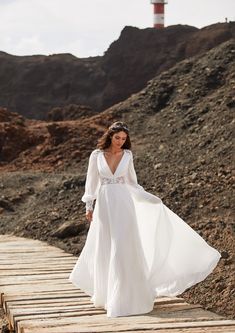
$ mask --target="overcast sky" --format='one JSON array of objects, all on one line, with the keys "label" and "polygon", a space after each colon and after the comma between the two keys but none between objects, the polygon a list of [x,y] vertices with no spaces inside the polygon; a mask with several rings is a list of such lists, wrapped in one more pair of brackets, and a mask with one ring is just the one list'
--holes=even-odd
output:
[{"label": "overcast sky", "polygon": [[[150,0],[42,0],[0,0],[0,50],[16,55],[48,54],[61,53],[71,53],[78,57],[85,57],[97,55],[102,55],[112,42],[118,38],[122,29],[127,25],[142,28],[152,27],[152,16],[153,10]],[[177,24],[185,24],[195,26],[199,28],[218,22],[225,22],[226,17],[231,21],[235,21],[235,0],[169,0],[166,9],[165,22],[166,26]]]}]

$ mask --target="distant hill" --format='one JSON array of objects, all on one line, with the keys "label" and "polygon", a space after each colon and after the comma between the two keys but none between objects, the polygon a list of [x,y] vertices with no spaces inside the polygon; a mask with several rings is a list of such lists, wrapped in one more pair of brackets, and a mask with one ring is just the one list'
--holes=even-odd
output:
[{"label": "distant hill", "polygon": [[[47,56],[40,55],[30,56],[14,56],[0,51],[0,106],[6,107],[11,111],[18,112],[25,117],[39,119],[47,119],[47,114],[52,108],[65,106],[71,104],[87,106],[95,114],[125,99],[145,87],[147,81],[164,71],[170,68],[180,61],[195,55],[200,54],[230,39],[235,36],[235,23],[214,24],[199,30],[195,27],[179,25],[167,27],[163,30],[157,30],[152,28],[142,29],[131,27],[125,27],[117,41],[113,42],[103,56],[80,59],[70,54],[58,54]],[[79,113],[80,108],[76,108]]]}]

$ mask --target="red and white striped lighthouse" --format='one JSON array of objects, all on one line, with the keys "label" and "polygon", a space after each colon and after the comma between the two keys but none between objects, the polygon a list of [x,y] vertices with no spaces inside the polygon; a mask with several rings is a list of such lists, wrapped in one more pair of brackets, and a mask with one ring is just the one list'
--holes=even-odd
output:
[{"label": "red and white striped lighthouse", "polygon": [[168,1],[164,0],[149,0],[152,2],[150,3],[154,5],[154,27],[157,28],[164,28],[164,9],[166,3],[167,5]]}]

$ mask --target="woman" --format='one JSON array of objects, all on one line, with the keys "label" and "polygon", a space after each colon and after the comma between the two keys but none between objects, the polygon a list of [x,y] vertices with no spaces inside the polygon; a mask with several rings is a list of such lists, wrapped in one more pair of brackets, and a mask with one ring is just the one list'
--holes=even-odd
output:
[{"label": "woman", "polygon": [[206,278],[216,266],[221,256],[220,252],[208,245],[204,239],[177,215],[164,205],[160,198],[145,191],[143,187],[138,184],[134,167],[128,126],[122,122],[116,122],[111,125],[98,142],[98,148],[92,151],[89,160],[84,194],[82,200],[86,205],[86,219],[91,222],[85,245],[71,273],[69,278],[72,283],[92,297],[91,301],[97,306],[104,307],[107,311],[107,317],[114,317],[148,313],[153,309],[155,298],[161,296],[175,296],[180,294],[185,290]]}]

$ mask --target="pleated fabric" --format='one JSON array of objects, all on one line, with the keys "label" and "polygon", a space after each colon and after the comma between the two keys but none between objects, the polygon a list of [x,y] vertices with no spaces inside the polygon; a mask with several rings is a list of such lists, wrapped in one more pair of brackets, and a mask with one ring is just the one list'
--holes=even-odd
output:
[{"label": "pleated fabric", "polygon": [[83,201],[96,200],[93,215],[93,219],[90,225],[85,245],[69,277],[71,282],[90,296],[94,306],[106,308],[108,317],[126,316],[147,313],[153,310],[155,298],[161,296],[174,296],[179,295],[188,288],[203,280],[214,270],[221,256],[219,252],[211,246],[194,230],[184,221],[164,204],[160,198],[146,191],[138,183],[131,150],[125,149],[121,160],[114,174],[111,171],[105,159],[103,151],[96,149],[90,155],[86,179],[85,192],[82,198]]}]

